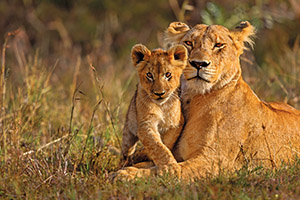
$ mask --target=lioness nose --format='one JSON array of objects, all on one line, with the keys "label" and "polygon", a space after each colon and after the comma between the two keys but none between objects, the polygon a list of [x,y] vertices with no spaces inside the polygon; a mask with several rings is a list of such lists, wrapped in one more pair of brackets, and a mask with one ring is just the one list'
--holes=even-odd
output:
[{"label": "lioness nose", "polygon": [[160,97],[165,94],[165,91],[160,91],[162,92],[154,92],[155,95]]},{"label": "lioness nose", "polygon": [[210,65],[210,62],[204,61],[189,61],[190,64],[194,67],[198,69],[200,69],[204,67],[206,67]]}]

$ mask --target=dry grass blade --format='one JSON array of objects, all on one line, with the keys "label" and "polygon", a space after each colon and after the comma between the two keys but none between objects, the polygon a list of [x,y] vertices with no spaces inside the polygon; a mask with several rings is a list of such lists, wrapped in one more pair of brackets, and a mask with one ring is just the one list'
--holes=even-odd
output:
[{"label": "dry grass blade", "polygon": [[[125,159],[125,154],[124,154],[120,140],[117,134],[116,127],[115,129],[115,124],[113,119],[113,115],[108,106],[106,102],[104,102],[104,105],[106,110],[109,115],[110,120],[113,130],[115,136],[117,140],[119,147],[121,150],[122,155]],[[101,92],[103,98],[104,100],[104,95],[102,91]]]},{"label": "dry grass blade", "polygon": [[90,134],[91,133],[93,128],[92,125],[94,118],[96,112],[99,107],[99,106],[103,100],[101,99],[94,107],[93,112],[91,117],[89,126],[87,136],[84,147],[82,153],[81,158],[79,162],[80,163],[82,163],[84,156],[86,150],[87,144]]},{"label": "dry grass blade", "polygon": [[2,62],[0,78],[0,93],[1,97],[0,110],[0,120],[1,118],[0,124],[2,124],[2,134],[3,148],[4,160],[6,161],[7,158],[6,153],[6,139],[7,141],[5,117],[3,116],[6,116],[6,107],[5,103],[6,93],[6,62],[5,64],[6,58],[6,54],[7,44],[10,37],[13,36],[19,32],[19,30],[15,30],[15,31],[7,33],[2,49]]},{"label": "dry grass blade", "polygon": [[79,89],[82,83],[80,83],[75,89],[73,93],[72,99],[72,103],[71,112],[69,124],[69,134],[71,134],[72,130],[72,124],[74,113],[76,99],[76,95],[78,91],[79,93]]},{"label": "dry grass blade", "polygon": [[84,93],[79,90],[79,89],[81,85],[81,82],[75,89],[73,93],[72,100],[72,104],[70,117],[69,128],[69,132],[68,137],[63,154],[65,157],[68,154],[71,143],[71,141],[72,141],[74,137],[76,137],[78,133],[81,128],[76,130],[74,134],[72,135],[71,136],[72,130],[72,124],[74,113],[75,106],[75,102],[78,100],[82,100],[78,98],[77,99],[76,94],[79,93],[84,95]]},{"label": "dry grass blade", "polygon": [[5,84],[5,57],[6,47],[8,39],[8,37],[6,37],[3,45],[2,52],[2,64],[0,80],[0,86],[1,92],[0,90],[1,100],[0,111],[1,115],[2,133],[3,133],[2,138],[3,141],[4,159],[6,162],[6,139],[7,139],[5,127],[5,120],[4,116],[6,115],[5,102],[6,82]]},{"label": "dry grass blade", "polygon": [[47,178],[40,184],[34,188],[34,192],[35,191],[48,181],[50,180],[51,182],[51,179],[55,176],[53,175],[55,174],[51,175]]},{"label": "dry grass blade", "polygon": [[113,119],[113,115],[108,106],[105,100],[105,96],[103,92],[104,83],[103,85],[98,77],[97,72],[94,66],[90,63],[90,68],[92,69],[94,77],[94,82],[96,82],[98,87],[99,87],[101,96],[104,101],[103,101],[105,109],[109,116],[111,125],[112,125],[113,131],[115,136],[120,149],[121,149],[122,156],[125,157],[125,154],[123,152],[121,143],[115,127],[115,124]]},{"label": "dry grass blade", "polygon": [[54,65],[48,75],[45,82],[44,83],[44,88],[46,88],[47,87],[54,72],[58,64],[59,60],[57,59]]},{"label": "dry grass blade", "polygon": [[176,17],[177,20],[183,22],[187,21],[185,19],[185,12],[188,10],[192,10],[194,9],[193,6],[189,5],[188,2],[189,2],[188,0],[184,0],[180,8],[179,3],[177,0],[169,0],[169,4],[173,12]]},{"label": "dry grass blade", "polygon": [[65,146],[64,152],[63,153],[64,157],[68,154],[70,146],[74,138],[78,135],[79,131],[82,127],[82,125],[80,128],[75,130],[74,134],[72,136],[68,135],[69,136]]}]

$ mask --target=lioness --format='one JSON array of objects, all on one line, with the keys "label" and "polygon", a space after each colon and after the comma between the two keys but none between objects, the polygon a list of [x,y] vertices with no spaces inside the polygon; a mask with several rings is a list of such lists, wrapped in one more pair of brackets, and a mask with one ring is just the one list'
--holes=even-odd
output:
[{"label": "lioness", "polygon": [[186,122],[184,129],[175,148],[175,157],[183,162],[145,169],[139,169],[132,167],[119,171],[117,175],[129,178],[154,174],[170,173],[185,179],[193,179],[211,174],[216,174],[221,170],[231,171],[246,166],[250,168],[260,165],[267,167],[278,167],[283,162],[293,161],[296,156],[300,156],[300,112],[285,103],[268,103],[260,100],[242,78],[239,58],[242,53],[246,43],[252,44],[251,36],[254,36],[255,28],[248,22],[243,22],[232,31],[220,25],[209,25],[199,24],[190,29],[185,23],[173,22],[166,31],[166,45],[183,44],[189,50],[189,60],[184,72],[185,81],[183,81],[182,92],[184,114]]},{"label": "lioness", "polygon": [[[182,45],[176,45],[167,51],[160,49],[156,49],[152,51],[148,50],[144,45],[138,44],[133,47],[131,53],[132,61],[138,73],[138,84],[137,89],[130,103],[123,132],[122,150],[126,157],[133,155],[138,138],[142,143],[149,158],[154,161],[156,166],[177,163],[170,150],[174,145],[181,132],[184,122],[183,115],[181,109],[181,103],[178,95],[178,91],[180,83],[180,76],[187,63],[187,49]],[[143,168],[143,165],[138,166]]]}]

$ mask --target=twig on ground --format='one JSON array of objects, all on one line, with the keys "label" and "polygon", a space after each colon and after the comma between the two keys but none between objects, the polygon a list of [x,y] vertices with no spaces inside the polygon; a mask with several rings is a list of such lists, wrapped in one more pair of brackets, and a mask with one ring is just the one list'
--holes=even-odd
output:
[{"label": "twig on ground", "polygon": [[31,150],[22,154],[24,156],[37,152],[38,152],[44,149],[45,148],[49,147],[49,146],[61,141],[62,140],[68,137],[69,135],[67,134],[63,136],[62,137],[52,141],[42,146],[35,151],[36,150]]}]

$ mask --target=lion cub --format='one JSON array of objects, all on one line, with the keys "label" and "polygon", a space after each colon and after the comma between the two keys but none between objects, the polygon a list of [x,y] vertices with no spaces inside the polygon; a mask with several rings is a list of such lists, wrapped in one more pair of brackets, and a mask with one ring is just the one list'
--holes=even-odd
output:
[{"label": "lion cub", "polygon": [[[137,141],[140,140],[148,157],[154,162],[156,166],[164,165],[173,163],[177,163],[171,152],[171,151],[181,132],[184,122],[183,115],[181,109],[181,103],[178,94],[178,90],[180,83],[180,76],[187,63],[187,49],[182,45],[177,45],[166,51],[160,49],[156,49],[152,51],[148,50],[144,45],[138,44],[132,47],[131,53],[132,61],[138,73],[138,85],[134,95],[129,106],[123,131],[123,136],[122,149],[126,159],[134,153]],[[142,165],[138,167],[144,167]]]}]

